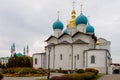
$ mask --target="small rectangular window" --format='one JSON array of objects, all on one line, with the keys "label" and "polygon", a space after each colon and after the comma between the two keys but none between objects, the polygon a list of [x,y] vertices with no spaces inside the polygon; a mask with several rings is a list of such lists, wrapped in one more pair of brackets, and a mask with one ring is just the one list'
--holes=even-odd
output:
[{"label": "small rectangular window", "polygon": [[95,62],[95,56],[91,56],[91,64],[94,64]]},{"label": "small rectangular window", "polygon": [[77,60],[79,60],[79,53],[77,56]]},{"label": "small rectangular window", "polygon": [[35,58],[35,64],[37,64],[37,58]]},{"label": "small rectangular window", "polygon": [[60,60],[62,60],[62,54],[60,54]]}]

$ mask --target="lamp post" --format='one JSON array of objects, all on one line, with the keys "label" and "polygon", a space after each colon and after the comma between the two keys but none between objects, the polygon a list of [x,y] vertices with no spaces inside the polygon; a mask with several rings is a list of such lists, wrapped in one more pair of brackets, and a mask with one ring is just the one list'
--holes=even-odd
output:
[{"label": "lamp post", "polygon": [[47,79],[50,80],[50,57],[51,47],[48,47],[48,72]]}]

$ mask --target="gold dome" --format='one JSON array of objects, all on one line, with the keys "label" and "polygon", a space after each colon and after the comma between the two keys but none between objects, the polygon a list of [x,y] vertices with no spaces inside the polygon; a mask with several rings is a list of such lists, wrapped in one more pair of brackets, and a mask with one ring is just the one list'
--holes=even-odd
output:
[{"label": "gold dome", "polygon": [[96,45],[99,45],[101,43],[98,41],[97,40]]},{"label": "gold dome", "polygon": [[75,22],[76,18],[76,13],[74,9],[74,1],[73,3],[73,9],[71,13],[71,19],[69,21],[67,25],[67,28],[75,27],[76,26]]}]

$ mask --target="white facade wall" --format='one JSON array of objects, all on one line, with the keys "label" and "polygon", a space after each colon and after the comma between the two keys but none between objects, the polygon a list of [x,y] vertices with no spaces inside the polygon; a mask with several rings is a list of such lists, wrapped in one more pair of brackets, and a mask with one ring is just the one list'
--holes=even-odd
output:
[{"label": "white facade wall", "polygon": [[[85,68],[94,68],[100,71],[100,73],[106,73],[104,74],[109,73],[110,73],[111,68],[110,67],[110,61],[108,57],[110,56],[106,50],[100,50],[96,49],[98,50],[90,50],[86,51],[85,56],[86,61],[85,59],[86,63],[85,61]],[[91,56],[95,56],[95,63],[91,63]]]},{"label": "white facade wall", "polygon": [[[74,44],[73,47],[73,68],[76,69],[82,69],[83,67],[83,54],[84,50],[87,50],[88,48],[88,44]],[[79,55],[79,60],[77,59],[77,55]],[[76,57],[76,62],[75,59],[75,55]],[[75,66],[75,64],[76,64],[76,65]]]},{"label": "white facade wall", "polygon": [[[33,67],[36,69],[42,67],[41,64],[42,64],[41,61],[41,55],[33,55]],[[35,64],[35,59],[37,59],[37,64]]]},{"label": "white facade wall", "polygon": [[[71,59],[70,55],[72,54],[71,51],[72,53],[71,49],[72,51],[71,46],[72,45],[60,44],[62,45],[57,45],[55,48],[55,69],[60,69],[60,68],[64,70],[66,70],[71,69],[72,65],[71,64]],[[60,59],[60,55],[62,55],[62,60]]]},{"label": "white facade wall", "polygon": [[110,41],[108,41],[102,38],[99,38],[98,40],[100,44],[99,45],[99,49],[108,49],[110,52]]},{"label": "white facade wall", "polygon": [[55,37],[59,37],[62,33],[62,30],[60,29],[55,29],[54,31],[54,35]]},{"label": "white facade wall", "polygon": [[[44,55],[41,53],[37,54],[39,53],[33,55],[33,66],[35,69],[42,68],[46,68],[46,55],[44,53]],[[37,59],[37,64],[35,64],[35,59]]]},{"label": "white facade wall", "polygon": [[[94,67],[92,66],[97,67],[105,67],[105,63],[106,59],[105,61],[106,55],[106,51],[102,51],[92,50],[91,51],[87,51],[87,52],[86,56],[87,54],[86,58],[88,59],[87,63],[87,67]],[[95,64],[91,64],[91,56],[95,56]]]}]

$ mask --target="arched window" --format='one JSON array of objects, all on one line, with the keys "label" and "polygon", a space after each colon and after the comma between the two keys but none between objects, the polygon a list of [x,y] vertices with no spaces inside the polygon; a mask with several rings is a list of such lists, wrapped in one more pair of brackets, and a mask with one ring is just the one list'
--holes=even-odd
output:
[{"label": "arched window", "polygon": [[91,56],[91,62],[92,64],[95,63],[95,56],[93,56],[95,55]]},{"label": "arched window", "polygon": [[35,64],[37,64],[37,58],[35,58]]}]

